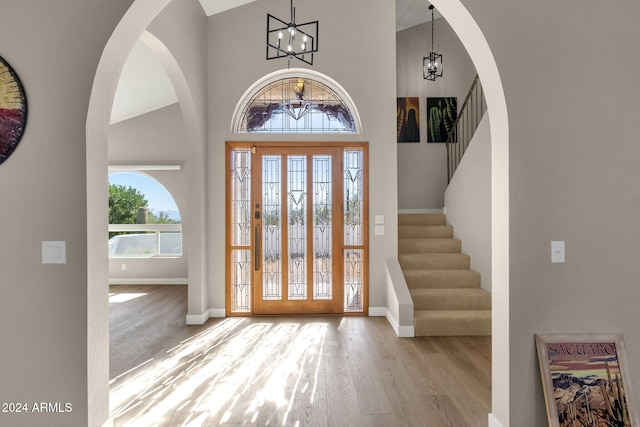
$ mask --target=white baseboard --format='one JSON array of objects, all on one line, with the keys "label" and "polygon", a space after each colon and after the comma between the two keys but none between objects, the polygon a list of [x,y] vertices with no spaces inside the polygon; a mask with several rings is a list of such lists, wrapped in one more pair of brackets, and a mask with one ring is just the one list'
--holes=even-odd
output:
[{"label": "white baseboard", "polygon": [[397,321],[385,307],[375,307],[374,311],[376,314],[371,313],[372,309],[370,306],[369,312],[369,316],[384,316],[388,321],[396,333],[398,337],[415,337],[415,330],[414,326],[400,326]]},{"label": "white baseboard", "polygon": [[206,313],[199,315],[195,315],[187,314],[186,317],[186,324],[189,325],[201,325],[205,323],[208,318],[209,318],[208,313]]},{"label": "white baseboard", "polygon": [[369,307],[368,314],[371,317],[375,317],[386,316],[387,311],[385,307]]},{"label": "white baseboard", "polygon": [[213,308],[208,310],[204,313],[199,315],[186,315],[186,325],[201,325],[205,323],[209,318],[222,318],[226,317],[226,310],[223,308]]},{"label": "white baseboard", "polygon": [[222,308],[213,308],[209,310],[209,317],[212,318],[222,318],[226,317],[226,309]]},{"label": "white baseboard", "polygon": [[415,337],[415,327],[413,326],[399,326],[396,332],[398,336],[398,337],[405,338],[410,338]]},{"label": "white baseboard", "polygon": [[400,326],[395,318],[391,314],[387,309],[386,313],[386,317],[398,337],[407,338],[411,337],[415,337],[415,330],[414,326]]},{"label": "white baseboard", "polygon": [[502,427],[502,425],[493,414],[489,413],[488,416],[488,427]]},{"label": "white baseboard", "polygon": [[186,278],[109,278],[109,285],[188,285],[188,279]]},{"label": "white baseboard", "polygon": [[443,213],[443,209],[399,209],[398,212],[400,214],[421,214],[432,213],[436,214],[439,213]]}]

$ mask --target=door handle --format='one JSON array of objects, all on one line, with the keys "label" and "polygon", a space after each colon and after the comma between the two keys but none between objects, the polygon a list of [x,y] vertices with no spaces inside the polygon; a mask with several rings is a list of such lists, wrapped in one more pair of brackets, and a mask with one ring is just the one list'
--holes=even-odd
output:
[{"label": "door handle", "polygon": [[259,271],[260,269],[261,256],[260,245],[260,226],[256,225],[255,227],[254,236],[254,252],[255,260],[254,265],[255,271]]}]

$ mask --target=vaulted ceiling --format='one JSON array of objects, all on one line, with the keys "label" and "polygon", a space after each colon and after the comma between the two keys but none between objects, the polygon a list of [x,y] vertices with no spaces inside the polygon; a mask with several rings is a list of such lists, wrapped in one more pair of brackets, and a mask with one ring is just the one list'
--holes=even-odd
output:
[{"label": "vaulted ceiling", "polygon": [[[145,44],[139,41],[132,50],[123,68],[113,104],[111,122],[114,123],[170,105],[178,101],[172,85],[162,65]],[[396,31],[400,31],[431,20],[431,15],[428,9],[429,3],[424,0],[396,0]],[[210,16],[257,0],[199,0],[204,12]],[[436,13],[436,18],[440,16]]]}]

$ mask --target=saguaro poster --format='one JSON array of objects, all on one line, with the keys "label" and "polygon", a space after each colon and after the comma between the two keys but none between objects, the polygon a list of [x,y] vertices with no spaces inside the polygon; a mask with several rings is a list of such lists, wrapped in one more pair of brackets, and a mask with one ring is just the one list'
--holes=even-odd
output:
[{"label": "saguaro poster", "polygon": [[598,426],[627,427],[638,426],[633,397],[622,336],[617,334],[599,334],[597,335],[536,335],[536,341],[549,422],[549,426],[562,427],[587,427]]}]

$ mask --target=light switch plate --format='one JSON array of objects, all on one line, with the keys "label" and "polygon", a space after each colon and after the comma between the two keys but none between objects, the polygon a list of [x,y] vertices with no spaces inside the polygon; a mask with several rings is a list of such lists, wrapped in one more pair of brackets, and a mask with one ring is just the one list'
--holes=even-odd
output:
[{"label": "light switch plate", "polygon": [[565,263],[565,241],[551,241],[551,263]]},{"label": "light switch plate", "polygon": [[385,234],[385,227],[383,226],[375,226],[375,235],[380,236]]},{"label": "light switch plate", "polygon": [[42,241],[42,264],[66,264],[66,241]]},{"label": "light switch plate", "polygon": [[375,224],[378,225],[383,225],[385,220],[384,215],[376,215],[375,218]]}]

